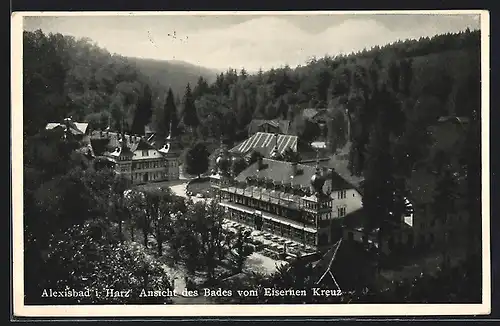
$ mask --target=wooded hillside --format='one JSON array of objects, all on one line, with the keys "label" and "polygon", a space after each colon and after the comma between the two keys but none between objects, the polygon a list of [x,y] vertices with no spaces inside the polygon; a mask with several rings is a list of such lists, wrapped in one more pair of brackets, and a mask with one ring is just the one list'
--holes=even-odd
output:
[{"label": "wooded hillside", "polygon": [[[71,114],[75,120],[88,120],[94,128],[106,128],[109,120],[112,129],[122,128],[140,133],[144,124],[151,123],[162,135],[169,129],[171,112],[175,111],[177,121],[188,130],[194,130],[197,136],[206,139],[223,137],[233,142],[245,137],[248,124],[254,118],[282,118],[292,120],[291,131],[307,141],[314,138],[318,131],[309,125],[300,112],[305,108],[328,108],[331,118],[328,128],[331,150],[342,147],[349,139],[352,143],[351,162],[357,172],[362,171],[362,156],[372,122],[373,104],[370,98],[374,89],[382,84],[395,93],[404,113],[405,123],[428,125],[443,115],[470,116],[471,112],[480,108],[480,32],[467,30],[460,33],[403,41],[346,55],[325,57],[311,60],[306,64],[293,69],[287,66],[251,75],[244,70],[238,71],[231,69],[217,75],[213,83],[206,75],[211,71],[201,68],[177,68],[160,61],[126,58],[110,54],[94,45],[90,40],[79,40],[58,34],[45,35],[40,31],[24,33],[24,121],[26,134],[36,132],[49,121],[57,121]],[[352,129],[350,139],[346,138],[346,117],[351,120]],[[174,98],[166,105],[167,88],[172,88]],[[176,94],[182,82],[185,90],[180,96]]]},{"label": "wooded hillside", "polygon": [[200,76],[204,76],[208,80],[215,79],[215,72],[205,68],[186,63],[124,57],[112,54],[96,45],[89,39],[80,39],[59,34],[45,34],[40,30],[33,32],[24,32],[23,68],[24,120],[25,133],[32,134],[43,128],[48,121],[59,121],[65,117],[72,116],[74,120],[91,122],[94,128],[106,128],[110,117],[111,128],[120,128],[122,117],[130,127],[141,98],[145,104],[151,102],[152,112],[158,111],[164,104],[167,91],[170,87],[179,99],[187,83],[195,83]]}]

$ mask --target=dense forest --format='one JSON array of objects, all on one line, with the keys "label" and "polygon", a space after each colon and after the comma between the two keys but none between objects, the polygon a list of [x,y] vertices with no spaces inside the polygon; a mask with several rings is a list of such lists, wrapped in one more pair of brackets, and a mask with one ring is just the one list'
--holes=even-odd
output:
[{"label": "dense forest", "polygon": [[[34,134],[49,121],[58,121],[70,115],[76,120],[90,122],[93,128],[131,129],[140,134],[144,124],[150,124],[163,136],[169,129],[169,115],[174,111],[182,125],[196,132],[200,138],[208,139],[223,136],[231,142],[245,138],[247,125],[254,118],[275,119],[288,119],[292,121],[291,132],[301,136],[307,142],[319,133],[301,114],[303,108],[328,108],[331,119],[328,127],[331,150],[341,147],[348,141],[352,142],[351,164],[354,174],[362,171],[362,153],[367,143],[371,120],[370,97],[374,87],[374,81],[380,78],[395,92],[406,117],[416,123],[428,124],[441,115],[469,116],[478,106],[480,95],[480,77],[479,31],[466,31],[456,34],[448,34],[417,40],[407,40],[346,55],[325,57],[311,60],[305,65],[293,69],[287,66],[251,75],[244,70],[238,71],[231,69],[217,75],[213,83],[208,76],[197,76],[197,81],[183,86],[184,90],[179,94],[179,86],[174,87],[169,80],[181,80],[179,71],[169,74],[169,69],[159,69],[160,63],[156,61],[132,59],[110,54],[94,45],[90,40],[74,38],[57,34],[44,35],[41,31],[25,32],[24,37],[24,128],[26,134]],[[165,104],[169,86],[173,89],[174,103]],[[352,129],[350,139],[346,139],[346,119],[351,119]]]},{"label": "dense forest", "polygon": [[24,32],[23,47],[24,130],[26,135],[31,135],[43,128],[48,121],[59,121],[65,117],[72,116],[75,121],[89,121],[94,128],[106,128],[109,122],[112,129],[120,129],[124,118],[127,125],[131,127],[136,106],[141,106],[141,101],[155,113],[162,110],[168,88],[173,89],[177,102],[183,93],[187,83],[195,83],[200,76],[210,80],[215,80],[215,71],[185,63],[133,58],[128,58],[110,53],[104,49],[97,47],[90,39],[79,39],[59,34],[45,34],[40,30],[33,32]]},{"label": "dense forest", "polygon": [[[393,198],[406,190],[400,181],[409,177],[416,163],[426,159],[430,140],[426,129],[441,116],[454,115],[467,117],[471,121],[465,148],[459,153],[468,187],[468,201],[471,215],[476,216],[480,210],[480,129],[480,32],[467,30],[460,33],[403,41],[350,54],[314,59],[296,68],[284,67],[254,74],[230,69],[216,75],[213,81],[207,76],[200,76],[180,88],[169,81],[178,78],[155,67],[160,64],[110,54],[88,40],[37,31],[24,33],[23,85],[24,107],[24,183],[26,251],[25,256],[27,296],[36,303],[41,289],[66,284],[95,288],[97,284],[113,286],[108,275],[118,276],[117,287],[124,287],[128,276],[132,275],[137,288],[171,287],[169,281],[148,250],[148,236],[155,237],[161,257],[161,239],[169,239],[169,245],[192,249],[182,252],[187,262],[202,258],[203,266],[189,266],[192,271],[204,267],[212,279],[215,273],[214,250],[227,251],[241,246],[241,240],[219,241],[217,245],[204,240],[221,229],[206,229],[199,222],[200,215],[213,214],[218,222],[221,216],[214,207],[181,205],[169,194],[161,198],[152,193],[152,205],[163,209],[165,225],[154,224],[155,213],[122,197],[127,182],[106,172],[95,171],[84,156],[73,153],[79,144],[43,130],[47,122],[59,121],[70,115],[77,121],[88,121],[93,129],[111,128],[141,134],[149,123],[164,137],[171,126],[176,134],[189,134],[193,140],[212,140],[215,144],[222,138],[231,143],[245,137],[251,119],[288,119],[292,121],[292,132],[306,142],[318,136],[319,130],[302,115],[304,108],[328,108],[327,135],[331,152],[348,145],[350,173],[365,176],[363,203],[372,218],[368,229],[379,228],[390,233],[386,217],[403,208]],[[189,220],[179,219],[179,230],[200,229],[198,238],[183,234],[175,238],[169,215],[178,211],[185,212]],[[444,168],[439,178],[441,192],[453,187],[452,172]],[[124,237],[134,237],[134,230],[144,230],[144,247],[138,248]],[[73,265],[63,266],[59,261],[68,261]],[[451,208],[453,199],[444,198]],[[348,120],[351,132],[346,134]]]}]

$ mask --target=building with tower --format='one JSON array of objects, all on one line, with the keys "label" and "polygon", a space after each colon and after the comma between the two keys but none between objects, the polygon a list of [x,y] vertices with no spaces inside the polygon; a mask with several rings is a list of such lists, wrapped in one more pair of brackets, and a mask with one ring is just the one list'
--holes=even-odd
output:
[{"label": "building with tower", "polygon": [[182,151],[179,140],[173,136],[172,129],[172,125],[171,123],[168,138],[167,136],[164,146],[158,151],[164,156],[165,162],[165,178],[168,180],[178,180],[180,175],[179,164],[179,158]]},{"label": "building with tower", "polygon": [[350,192],[354,187],[338,175],[334,170],[322,168],[318,163],[314,166],[301,164],[297,162],[288,162],[280,160],[280,154],[275,143],[269,158],[261,158],[236,175],[230,172],[231,161],[227,148],[223,148],[215,161],[216,167],[211,176],[211,186],[216,199],[226,210],[227,218],[258,231],[269,234],[280,239],[291,248],[298,246],[306,248],[308,252],[320,252],[332,246],[342,235],[340,217],[335,207],[338,194]]},{"label": "building with tower", "polygon": [[137,135],[131,135],[107,131],[94,131],[91,137],[91,146],[97,158],[104,158],[114,167],[116,172],[122,174],[130,179],[136,184],[179,179],[179,167],[178,158],[180,154],[178,143],[173,137],[167,137],[165,145],[159,150],[146,141],[144,137]]}]

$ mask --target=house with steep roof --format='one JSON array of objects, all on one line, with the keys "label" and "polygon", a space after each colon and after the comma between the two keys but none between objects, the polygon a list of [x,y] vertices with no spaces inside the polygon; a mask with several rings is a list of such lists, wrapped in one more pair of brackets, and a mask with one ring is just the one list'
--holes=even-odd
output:
[{"label": "house with steep roof", "polygon": [[248,126],[248,136],[251,136],[259,132],[271,133],[288,134],[290,130],[291,121],[289,120],[275,119],[271,120],[253,119]]},{"label": "house with steep roof", "polygon": [[132,135],[107,131],[93,131],[91,138],[91,142],[94,153],[99,157],[104,158],[100,161],[106,161],[107,166],[112,163],[116,172],[124,175],[137,184],[159,181],[170,180],[177,180],[179,177],[179,170],[178,157],[180,154],[176,149],[172,139],[167,139],[166,143],[159,151],[146,141],[145,137],[137,135]]},{"label": "house with steep roof", "polygon": [[59,128],[63,130],[67,133],[70,133],[76,139],[80,141],[84,141],[85,142],[89,140],[90,131],[89,124],[85,122],[74,122],[70,117],[65,119],[61,122],[51,122],[46,125],[45,130],[54,130]]}]

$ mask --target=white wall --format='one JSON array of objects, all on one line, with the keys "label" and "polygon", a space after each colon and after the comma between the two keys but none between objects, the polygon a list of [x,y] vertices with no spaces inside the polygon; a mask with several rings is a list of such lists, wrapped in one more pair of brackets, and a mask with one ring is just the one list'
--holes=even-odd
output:
[{"label": "white wall", "polygon": [[155,149],[150,149],[148,150],[147,151],[147,155],[143,155],[143,150],[136,150],[134,153],[134,159],[154,159],[162,157],[162,154],[158,151]]},{"label": "white wall", "polygon": [[171,180],[175,180],[179,179],[179,163],[177,159],[175,158],[168,158],[166,164],[167,162],[166,170],[167,178]]},{"label": "white wall", "polygon": [[338,207],[345,206],[346,208],[346,215],[362,207],[362,196],[357,190],[353,189],[348,189],[350,190],[346,190],[346,197],[342,199],[338,199],[338,195],[339,191],[334,191],[331,195],[333,199],[332,218],[339,218],[338,213]]}]

